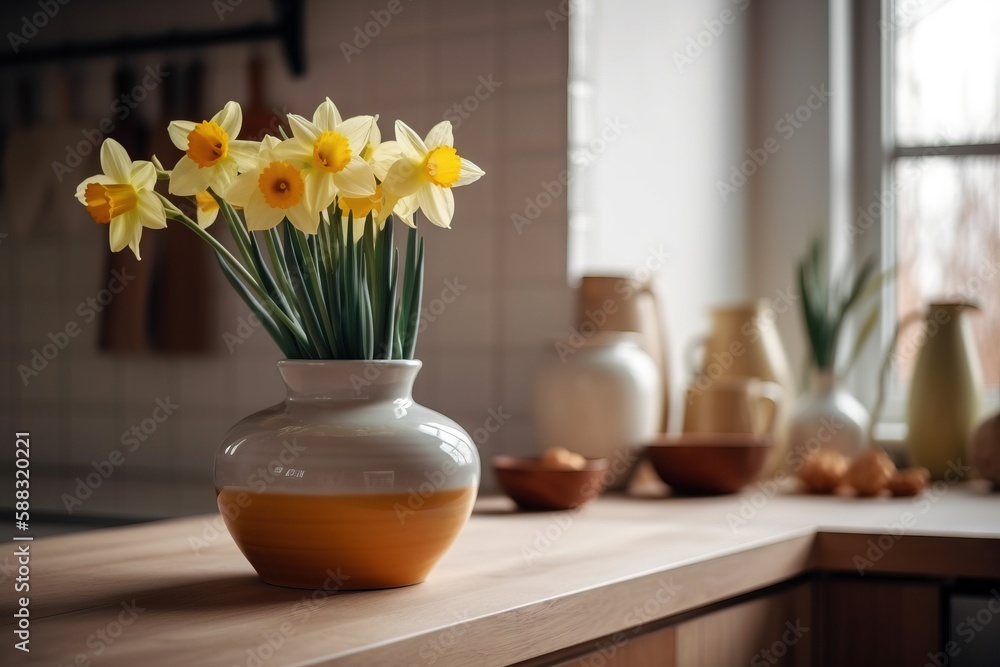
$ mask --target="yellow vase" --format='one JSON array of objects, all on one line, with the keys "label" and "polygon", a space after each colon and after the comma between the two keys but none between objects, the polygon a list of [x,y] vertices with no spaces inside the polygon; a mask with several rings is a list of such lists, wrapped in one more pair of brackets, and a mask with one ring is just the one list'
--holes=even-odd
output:
[{"label": "yellow vase", "polygon": [[980,363],[965,312],[974,306],[963,303],[936,303],[930,305],[925,321],[925,341],[919,352],[914,369],[907,409],[907,443],[913,464],[928,468],[935,479],[946,478],[950,480],[968,465],[967,446],[980,414]]}]

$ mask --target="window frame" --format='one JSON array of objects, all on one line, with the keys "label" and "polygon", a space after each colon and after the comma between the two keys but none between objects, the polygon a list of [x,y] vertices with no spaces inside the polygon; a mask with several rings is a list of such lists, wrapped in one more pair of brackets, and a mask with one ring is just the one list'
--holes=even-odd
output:
[{"label": "window frame", "polygon": [[[904,145],[896,142],[893,75],[896,30],[895,7],[898,0],[882,0],[876,3],[865,0],[846,0],[851,34],[843,36],[852,46],[849,67],[853,80],[851,113],[854,183],[850,209],[853,213],[850,220],[845,220],[848,238],[856,239],[851,248],[855,260],[860,261],[867,257],[879,257],[882,269],[895,264],[896,232],[896,194],[894,173],[898,160],[905,158],[1000,156],[1000,143]],[[851,388],[865,405],[874,406],[877,396],[877,382],[872,382],[872,368],[881,372],[883,360],[894,337],[896,326],[896,284],[888,280],[881,289],[882,313],[878,330],[848,381]],[[875,438],[900,439],[905,436],[905,417],[908,388],[891,374],[887,386],[884,405],[875,428]],[[994,385],[987,385],[983,397],[983,408],[991,413],[1000,408],[1000,399]]]}]

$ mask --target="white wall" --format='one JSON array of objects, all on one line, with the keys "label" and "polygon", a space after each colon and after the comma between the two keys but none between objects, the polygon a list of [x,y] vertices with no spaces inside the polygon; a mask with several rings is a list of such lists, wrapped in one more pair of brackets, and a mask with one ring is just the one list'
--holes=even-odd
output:
[{"label": "white wall", "polygon": [[[838,93],[830,88],[829,23],[829,1],[771,0],[753,4],[751,16],[753,34],[751,54],[753,84],[749,90],[751,120],[746,147],[756,149],[772,137],[779,148],[748,181],[749,205],[747,221],[749,273],[752,293],[772,299],[780,290],[799,294],[794,268],[816,234],[824,231],[830,219],[831,100],[819,105],[815,90]],[[806,348],[799,306],[777,317],[777,326],[797,378],[801,377]],[[808,108],[810,100],[820,109]]]},{"label": "white wall", "polygon": [[[631,272],[652,257],[651,249],[663,247],[671,256],[656,279],[666,307],[671,350],[673,404],[677,406],[688,376],[680,361],[684,345],[707,326],[707,312],[711,305],[743,299],[753,295],[748,273],[752,243],[747,228],[747,188],[721,196],[716,182],[727,179],[730,167],[743,159],[749,110],[747,56],[750,15],[747,1],[630,0],[619,3],[592,2],[592,13],[585,16],[592,58],[583,63],[584,79],[592,88],[592,116],[585,120],[590,137],[596,136],[609,120],[626,126],[602,154],[583,170],[580,198],[571,200],[582,212],[571,210],[572,233],[576,236],[570,261],[573,273]],[[673,421],[680,411],[672,409]]]}]

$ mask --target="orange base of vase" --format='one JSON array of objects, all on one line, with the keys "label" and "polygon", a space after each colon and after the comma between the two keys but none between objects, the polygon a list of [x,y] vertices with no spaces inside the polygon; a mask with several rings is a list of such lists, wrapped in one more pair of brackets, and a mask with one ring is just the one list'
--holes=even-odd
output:
[{"label": "orange base of vase", "polygon": [[286,587],[329,590],[350,590],[400,587],[422,582],[453,542],[469,517],[476,495],[475,488],[436,491],[427,498],[414,494],[314,495],[253,492],[234,488],[225,488],[218,492],[218,503],[230,533],[247,559],[265,582]]}]

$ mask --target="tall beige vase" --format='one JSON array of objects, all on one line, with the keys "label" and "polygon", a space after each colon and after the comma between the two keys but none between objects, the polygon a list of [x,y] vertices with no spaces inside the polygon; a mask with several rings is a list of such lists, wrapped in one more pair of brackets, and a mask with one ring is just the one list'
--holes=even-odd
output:
[{"label": "tall beige vase", "polygon": [[[872,422],[877,419],[885,394],[885,377],[894,360],[917,354],[906,409],[907,430],[906,442],[912,465],[928,468],[934,479],[959,480],[969,463],[968,445],[980,415],[981,366],[966,314],[975,305],[959,302],[931,303],[926,312],[911,313],[902,319],[883,365],[878,401]],[[923,323],[923,342],[919,349],[897,345],[901,333],[915,323]]]},{"label": "tall beige vase", "polygon": [[611,332],[637,332],[639,344],[652,359],[658,370],[662,395],[662,411],[659,419],[660,431],[665,433],[669,418],[669,357],[662,305],[651,282],[638,280],[628,276],[584,276],[580,282],[577,326],[584,338],[597,330]]},{"label": "tall beige vase", "polygon": [[718,378],[754,378],[777,383],[782,387],[784,399],[780,403],[775,423],[775,442],[764,475],[773,475],[783,464],[787,447],[786,426],[790,409],[797,392],[782,343],[774,323],[773,311],[769,311],[769,301],[761,299],[756,301],[715,308],[711,311],[711,327],[709,333],[692,341],[687,348],[687,364],[693,376],[690,391],[706,391]]}]

